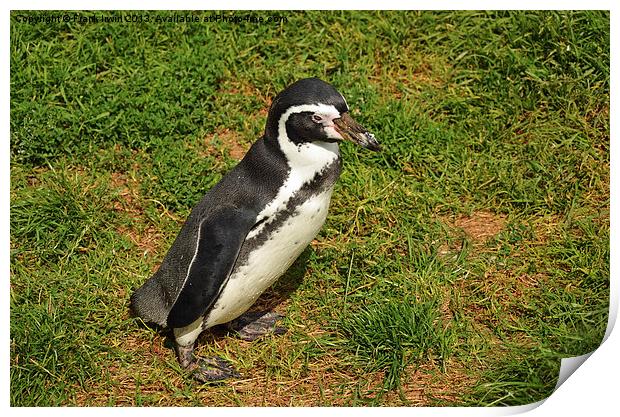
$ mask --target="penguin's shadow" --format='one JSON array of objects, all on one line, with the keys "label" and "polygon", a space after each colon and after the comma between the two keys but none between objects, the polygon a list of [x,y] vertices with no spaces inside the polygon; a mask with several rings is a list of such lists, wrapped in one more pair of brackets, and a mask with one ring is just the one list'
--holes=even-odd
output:
[{"label": "penguin's shadow", "polygon": [[[309,259],[315,250],[309,245],[285,273],[274,285],[265,291],[247,312],[264,312],[276,310],[278,306],[288,299],[293,292],[297,290],[303,281],[303,278],[307,270]],[[197,344],[209,343],[232,335],[225,324],[216,326],[205,331],[198,339]],[[164,341],[164,346],[174,350],[175,343],[173,334],[171,330],[154,324],[146,324],[140,320],[141,326],[154,330],[166,339]]]}]

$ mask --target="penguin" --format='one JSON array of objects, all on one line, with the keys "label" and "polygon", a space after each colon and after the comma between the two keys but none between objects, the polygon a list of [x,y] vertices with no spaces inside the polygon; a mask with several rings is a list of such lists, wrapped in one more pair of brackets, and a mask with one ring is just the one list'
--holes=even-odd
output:
[{"label": "penguin", "polygon": [[217,357],[201,358],[193,354],[196,340],[203,331],[217,325],[227,324],[242,339],[253,340],[269,332],[281,333],[286,330],[275,324],[282,316],[272,312],[247,312],[261,294],[282,276],[320,230],[326,218],[334,185],[342,170],[339,142],[349,141],[373,151],[380,151],[380,146],[374,135],[352,118],[345,98],[330,84],[317,78],[306,78],[295,82],[276,95],[270,107],[263,136],[254,142],[242,160],[205,194],[189,215],[158,269],[130,298],[131,308],[137,317],[172,330],[177,358],[181,367],[200,382],[212,382],[240,376],[227,361]]}]

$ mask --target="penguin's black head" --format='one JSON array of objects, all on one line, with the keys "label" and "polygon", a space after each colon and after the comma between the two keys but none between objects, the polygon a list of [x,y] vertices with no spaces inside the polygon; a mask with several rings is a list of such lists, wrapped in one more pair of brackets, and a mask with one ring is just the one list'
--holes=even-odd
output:
[{"label": "penguin's black head", "polygon": [[273,101],[269,111],[265,132],[266,137],[272,140],[287,140],[297,145],[301,145],[311,142],[336,142],[344,140],[348,140],[375,151],[381,150],[379,145],[373,134],[356,122],[350,115],[348,106],[343,96],[331,85],[317,78],[308,78],[297,81],[278,94]]}]

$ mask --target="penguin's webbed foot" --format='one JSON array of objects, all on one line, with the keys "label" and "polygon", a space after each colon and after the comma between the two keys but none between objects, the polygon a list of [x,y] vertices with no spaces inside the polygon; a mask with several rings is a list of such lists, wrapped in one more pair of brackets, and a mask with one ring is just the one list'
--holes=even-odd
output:
[{"label": "penguin's webbed foot", "polygon": [[196,357],[190,368],[191,375],[197,380],[204,383],[215,382],[231,378],[239,378],[242,376],[225,360],[218,357]]},{"label": "penguin's webbed foot", "polygon": [[282,326],[277,326],[276,322],[284,317],[284,316],[274,312],[247,312],[228,324],[228,328],[236,333],[236,336],[247,341],[253,341],[262,336],[269,334],[280,335],[286,333],[287,329]]},{"label": "penguin's webbed foot", "polygon": [[186,370],[190,372],[193,378],[203,383],[216,382],[231,378],[238,378],[242,376],[224,359],[217,357],[198,357],[193,354],[193,346],[184,347],[177,344],[177,352],[180,365]]}]

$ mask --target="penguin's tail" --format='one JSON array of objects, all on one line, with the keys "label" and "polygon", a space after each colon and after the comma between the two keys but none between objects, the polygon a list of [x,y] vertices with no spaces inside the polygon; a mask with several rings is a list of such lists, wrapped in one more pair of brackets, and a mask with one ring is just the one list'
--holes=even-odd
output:
[{"label": "penguin's tail", "polygon": [[136,290],[130,297],[130,307],[133,313],[145,321],[155,323],[161,326],[166,326],[167,319],[170,309],[166,302],[166,293],[158,280],[153,276],[141,287]]}]

